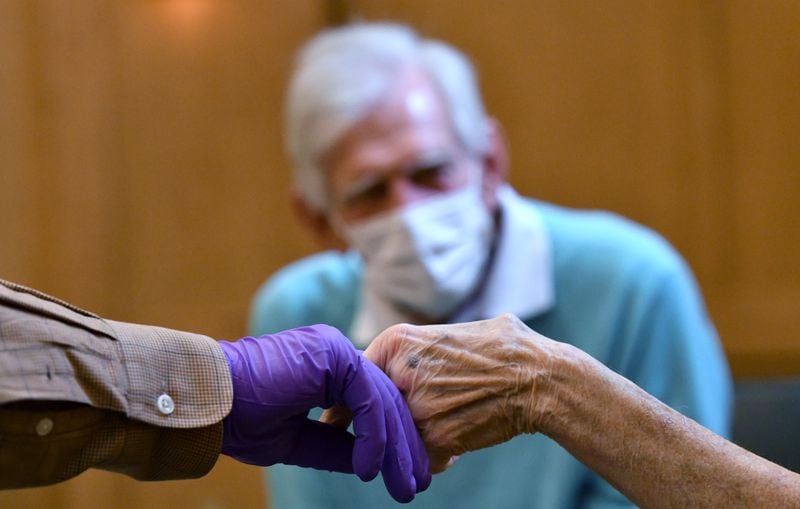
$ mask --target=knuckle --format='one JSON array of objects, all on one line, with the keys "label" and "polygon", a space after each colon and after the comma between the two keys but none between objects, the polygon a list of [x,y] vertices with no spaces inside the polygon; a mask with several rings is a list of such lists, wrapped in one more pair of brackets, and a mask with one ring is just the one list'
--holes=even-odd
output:
[{"label": "knuckle", "polygon": [[394,349],[402,345],[403,341],[409,334],[413,326],[405,323],[401,323],[393,325],[386,329],[382,335],[383,339],[390,348]]},{"label": "knuckle", "polygon": [[513,329],[517,329],[524,326],[524,324],[516,315],[507,312],[502,314],[497,317],[501,325]]},{"label": "knuckle", "polygon": [[508,312],[506,312],[502,314],[501,313],[500,318],[504,321],[513,324],[519,323],[519,320],[516,315],[513,314]]},{"label": "knuckle", "polygon": [[407,323],[401,323],[390,326],[387,330],[392,337],[397,337],[401,338],[409,333],[409,332],[413,326]]}]

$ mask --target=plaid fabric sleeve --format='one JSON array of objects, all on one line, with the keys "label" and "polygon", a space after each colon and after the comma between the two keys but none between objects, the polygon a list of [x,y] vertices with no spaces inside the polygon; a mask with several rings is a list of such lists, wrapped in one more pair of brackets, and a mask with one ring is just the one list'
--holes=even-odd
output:
[{"label": "plaid fabric sleeve", "polygon": [[14,489],[49,485],[69,479],[91,468],[115,471],[143,481],[198,478],[209,472],[216,462],[221,445],[221,424],[217,423],[199,428],[176,428],[160,427],[127,418],[124,414],[80,404],[46,401],[20,401],[0,406],[0,489]]},{"label": "plaid fabric sleeve", "polygon": [[0,280],[0,488],[43,485],[61,481],[92,467],[116,471],[144,480],[191,478],[202,476],[214,466],[221,447],[222,421],[232,404],[232,388],[227,363],[220,348],[208,337],[160,328],[108,321],[30,289]]}]

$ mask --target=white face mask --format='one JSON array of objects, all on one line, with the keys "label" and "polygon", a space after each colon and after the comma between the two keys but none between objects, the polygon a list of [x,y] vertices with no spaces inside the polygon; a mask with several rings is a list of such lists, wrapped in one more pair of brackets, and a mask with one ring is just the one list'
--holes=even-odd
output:
[{"label": "white face mask", "polygon": [[432,319],[445,318],[460,306],[478,284],[489,254],[492,229],[491,217],[481,197],[480,183],[472,183],[457,190],[422,201],[390,213],[352,225],[342,225],[343,233],[352,246],[359,250],[366,260],[365,282],[379,295],[394,303]]}]

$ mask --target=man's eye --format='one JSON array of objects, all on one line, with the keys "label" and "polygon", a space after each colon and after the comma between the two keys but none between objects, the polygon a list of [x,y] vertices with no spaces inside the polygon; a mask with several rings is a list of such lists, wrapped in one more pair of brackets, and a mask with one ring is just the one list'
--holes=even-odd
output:
[{"label": "man's eye", "polygon": [[445,184],[450,173],[451,167],[449,164],[438,164],[420,168],[413,173],[411,178],[416,184],[428,187],[433,187],[437,188]]},{"label": "man's eye", "polygon": [[387,184],[384,182],[380,182],[372,185],[361,190],[357,193],[347,199],[346,202],[347,206],[356,207],[373,204],[383,199],[387,193]]}]

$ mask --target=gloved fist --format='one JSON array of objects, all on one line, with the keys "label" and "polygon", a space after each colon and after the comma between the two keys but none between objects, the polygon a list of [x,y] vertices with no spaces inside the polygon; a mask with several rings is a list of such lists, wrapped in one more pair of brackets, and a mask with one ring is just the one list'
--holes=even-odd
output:
[{"label": "gloved fist", "polygon": [[[374,364],[364,358],[338,330],[324,325],[314,325],[256,338],[247,337],[235,342],[219,342],[230,366],[233,384],[233,408],[223,423],[224,429],[222,453],[246,463],[263,466],[280,463],[355,474],[367,482],[382,472],[388,492],[398,501],[407,502],[430,485],[428,457],[405,402],[395,386]],[[306,418],[310,408],[341,405],[352,411],[355,436],[344,430]]]},{"label": "gloved fist", "polygon": [[[451,465],[460,454],[504,442],[521,433],[535,433],[542,416],[541,408],[545,385],[549,380],[549,364],[557,343],[535,333],[514,316],[508,314],[489,320],[461,324],[424,326],[398,325],[389,328],[375,338],[363,354],[386,372],[404,395],[427,447],[433,473],[441,472]],[[347,425],[348,413],[339,407],[325,412],[321,420],[340,427]]]}]

